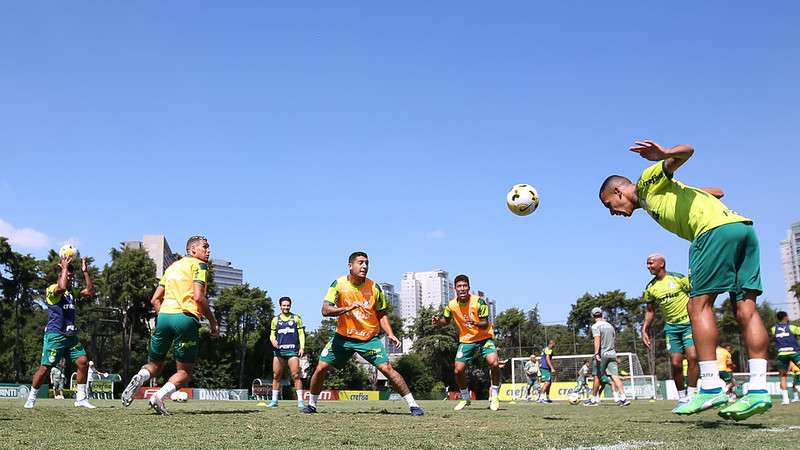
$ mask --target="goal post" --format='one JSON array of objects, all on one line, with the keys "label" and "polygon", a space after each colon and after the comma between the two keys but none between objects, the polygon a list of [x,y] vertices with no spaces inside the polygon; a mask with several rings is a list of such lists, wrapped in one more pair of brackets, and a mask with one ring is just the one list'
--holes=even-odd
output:
[{"label": "goal post", "polygon": [[[620,377],[623,382],[626,395],[632,399],[656,399],[656,380],[654,376],[644,374],[638,355],[628,352],[617,354]],[[580,369],[586,360],[591,364],[594,354],[580,354],[578,355],[559,355],[552,358],[556,370],[553,379],[553,386],[551,390],[551,398],[555,400],[564,399],[575,390]],[[524,365],[530,359],[527,357],[516,357],[511,360],[511,398],[517,400],[522,398],[524,390],[528,383],[528,377],[525,372]]]}]

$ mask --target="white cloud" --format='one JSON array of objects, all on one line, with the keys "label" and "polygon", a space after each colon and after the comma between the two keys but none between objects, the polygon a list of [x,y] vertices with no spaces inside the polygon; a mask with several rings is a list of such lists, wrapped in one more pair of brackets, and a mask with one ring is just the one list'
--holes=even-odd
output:
[{"label": "white cloud", "polygon": [[7,237],[11,246],[15,247],[19,247],[27,249],[42,249],[48,246],[49,239],[47,235],[31,228],[16,228],[11,224],[0,219],[0,236]]},{"label": "white cloud", "polygon": [[437,240],[446,238],[447,235],[445,231],[441,229],[437,229],[428,232],[424,235],[428,239],[433,239]]}]

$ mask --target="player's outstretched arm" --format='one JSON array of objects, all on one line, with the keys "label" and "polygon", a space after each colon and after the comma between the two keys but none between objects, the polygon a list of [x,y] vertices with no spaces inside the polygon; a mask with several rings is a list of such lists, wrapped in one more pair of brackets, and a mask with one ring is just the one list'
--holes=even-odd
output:
[{"label": "player's outstretched arm", "polygon": [[704,188],[700,188],[700,190],[704,191],[719,199],[723,197],[725,195],[723,190],[721,188],[715,187],[702,187]]},{"label": "player's outstretched arm", "polygon": [[56,295],[60,295],[64,293],[67,289],[69,284],[68,279],[68,269],[70,261],[70,257],[61,257],[60,263],[59,263],[61,270],[57,281],[57,285],[53,292]]},{"label": "player's outstretched arm", "polygon": [[629,150],[639,154],[642,157],[651,161],[664,161],[664,170],[671,175],[693,155],[694,149],[691,145],[685,144],[680,144],[667,149],[652,141],[648,140],[637,141],[631,146]]},{"label": "player's outstretched arm", "polygon": [[441,327],[446,326],[450,323],[451,319],[450,317],[443,317],[438,315],[434,315],[433,317],[432,315],[432,323],[434,326]]},{"label": "player's outstretched arm", "polygon": [[89,297],[93,296],[95,292],[93,284],[88,270],[89,266],[87,258],[83,257],[81,260],[81,268],[83,275],[85,284],[85,288],[80,292],[81,296],[85,297]]},{"label": "player's outstretched arm", "polygon": [[359,306],[356,304],[344,307],[338,307],[324,300],[321,312],[323,316],[328,317],[337,317],[347,313]]}]

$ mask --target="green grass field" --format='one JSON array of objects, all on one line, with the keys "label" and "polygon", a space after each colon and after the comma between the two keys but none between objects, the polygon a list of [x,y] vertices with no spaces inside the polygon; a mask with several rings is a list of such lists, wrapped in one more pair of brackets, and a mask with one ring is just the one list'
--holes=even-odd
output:
[{"label": "green grass field", "polygon": [[96,401],[97,410],[77,410],[70,401],[40,400],[34,410],[24,410],[19,400],[0,400],[0,448],[104,448],[302,448],[343,447],[376,448],[587,448],[594,447],[618,450],[641,448],[677,448],[708,449],[715,448],[779,449],[800,448],[800,403],[787,406],[775,405],[767,414],[739,423],[724,421],[711,412],[689,417],[678,417],[668,412],[674,403],[637,401],[627,408],[608,405],[592,408],[565,404],[543,405],[526,403],[502,404],[500,411],[491,412],[486,401],[475,402],[471,408],[457,413],[451,410],[455,402],[432,401],[420,403],[426,410],[425,417],[410,417],[403,401],[345,402],[321,402],[318,414],[309,417],[299,414],[293,402],[283,402],[277,410],[257,407],[256,402],[196,401],[180,404],[170,402],[168,406],[175,414],[169,417],[154,416],[146,407],[146,401],[139,400],[126,410],[119,401]]}]

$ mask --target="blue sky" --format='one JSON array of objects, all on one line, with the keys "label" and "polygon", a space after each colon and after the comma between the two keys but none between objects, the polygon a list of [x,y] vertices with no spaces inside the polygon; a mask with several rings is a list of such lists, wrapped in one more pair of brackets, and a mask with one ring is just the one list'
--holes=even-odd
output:
[{"label": "blue sky", "polygon": [[[498,300],[498,309],[539,305],[544,321],[561,323],[580,294],[619,288],[637,296],[646,282],[645,256],[656,251],[667,255],[669,270],[686,271],[688,243],[665,231],[641,211],[629,220],[610,216],[597,199],[598,184],[611,172],[636,177],[647,163],[626,150],[635,139],[649,138],[666,145],[694,143],[697,153],[677,174],[687,184],[722,186],[729,206],[755,220],[761,243],[765,299],[780,305],[785,299],[778,244],[793,221],[799,220],[796,135],[800,125],[800,39],[798,2],[603,2],[508,2],[498,6],[479,2],[406,2],[389,6],[357,1],[298,5],[185,2],[62,4],[36,2],[8,5],[0,21],[0,38],[5,42],[0,63],[0,232],[17,236],[16,250],[39,255],[69,239],[104,263],[111,247],[149,233],[162,233],[177,250],[189,235],[203,233],[210,237],[213,254],[245,269],[245,281],[268,290],[274,298],[289,294],[311,328],[320,323],[320,302],[330,281],[345,272],[347,254],[360,248],[370,253],[372,279],[398,284],[403,272],[440,268],[470,275],[474,285]],[[510,186],[522,181],[536,186],[542,198],[538,212],[523,219],[509,214],[503,201]]]}]

